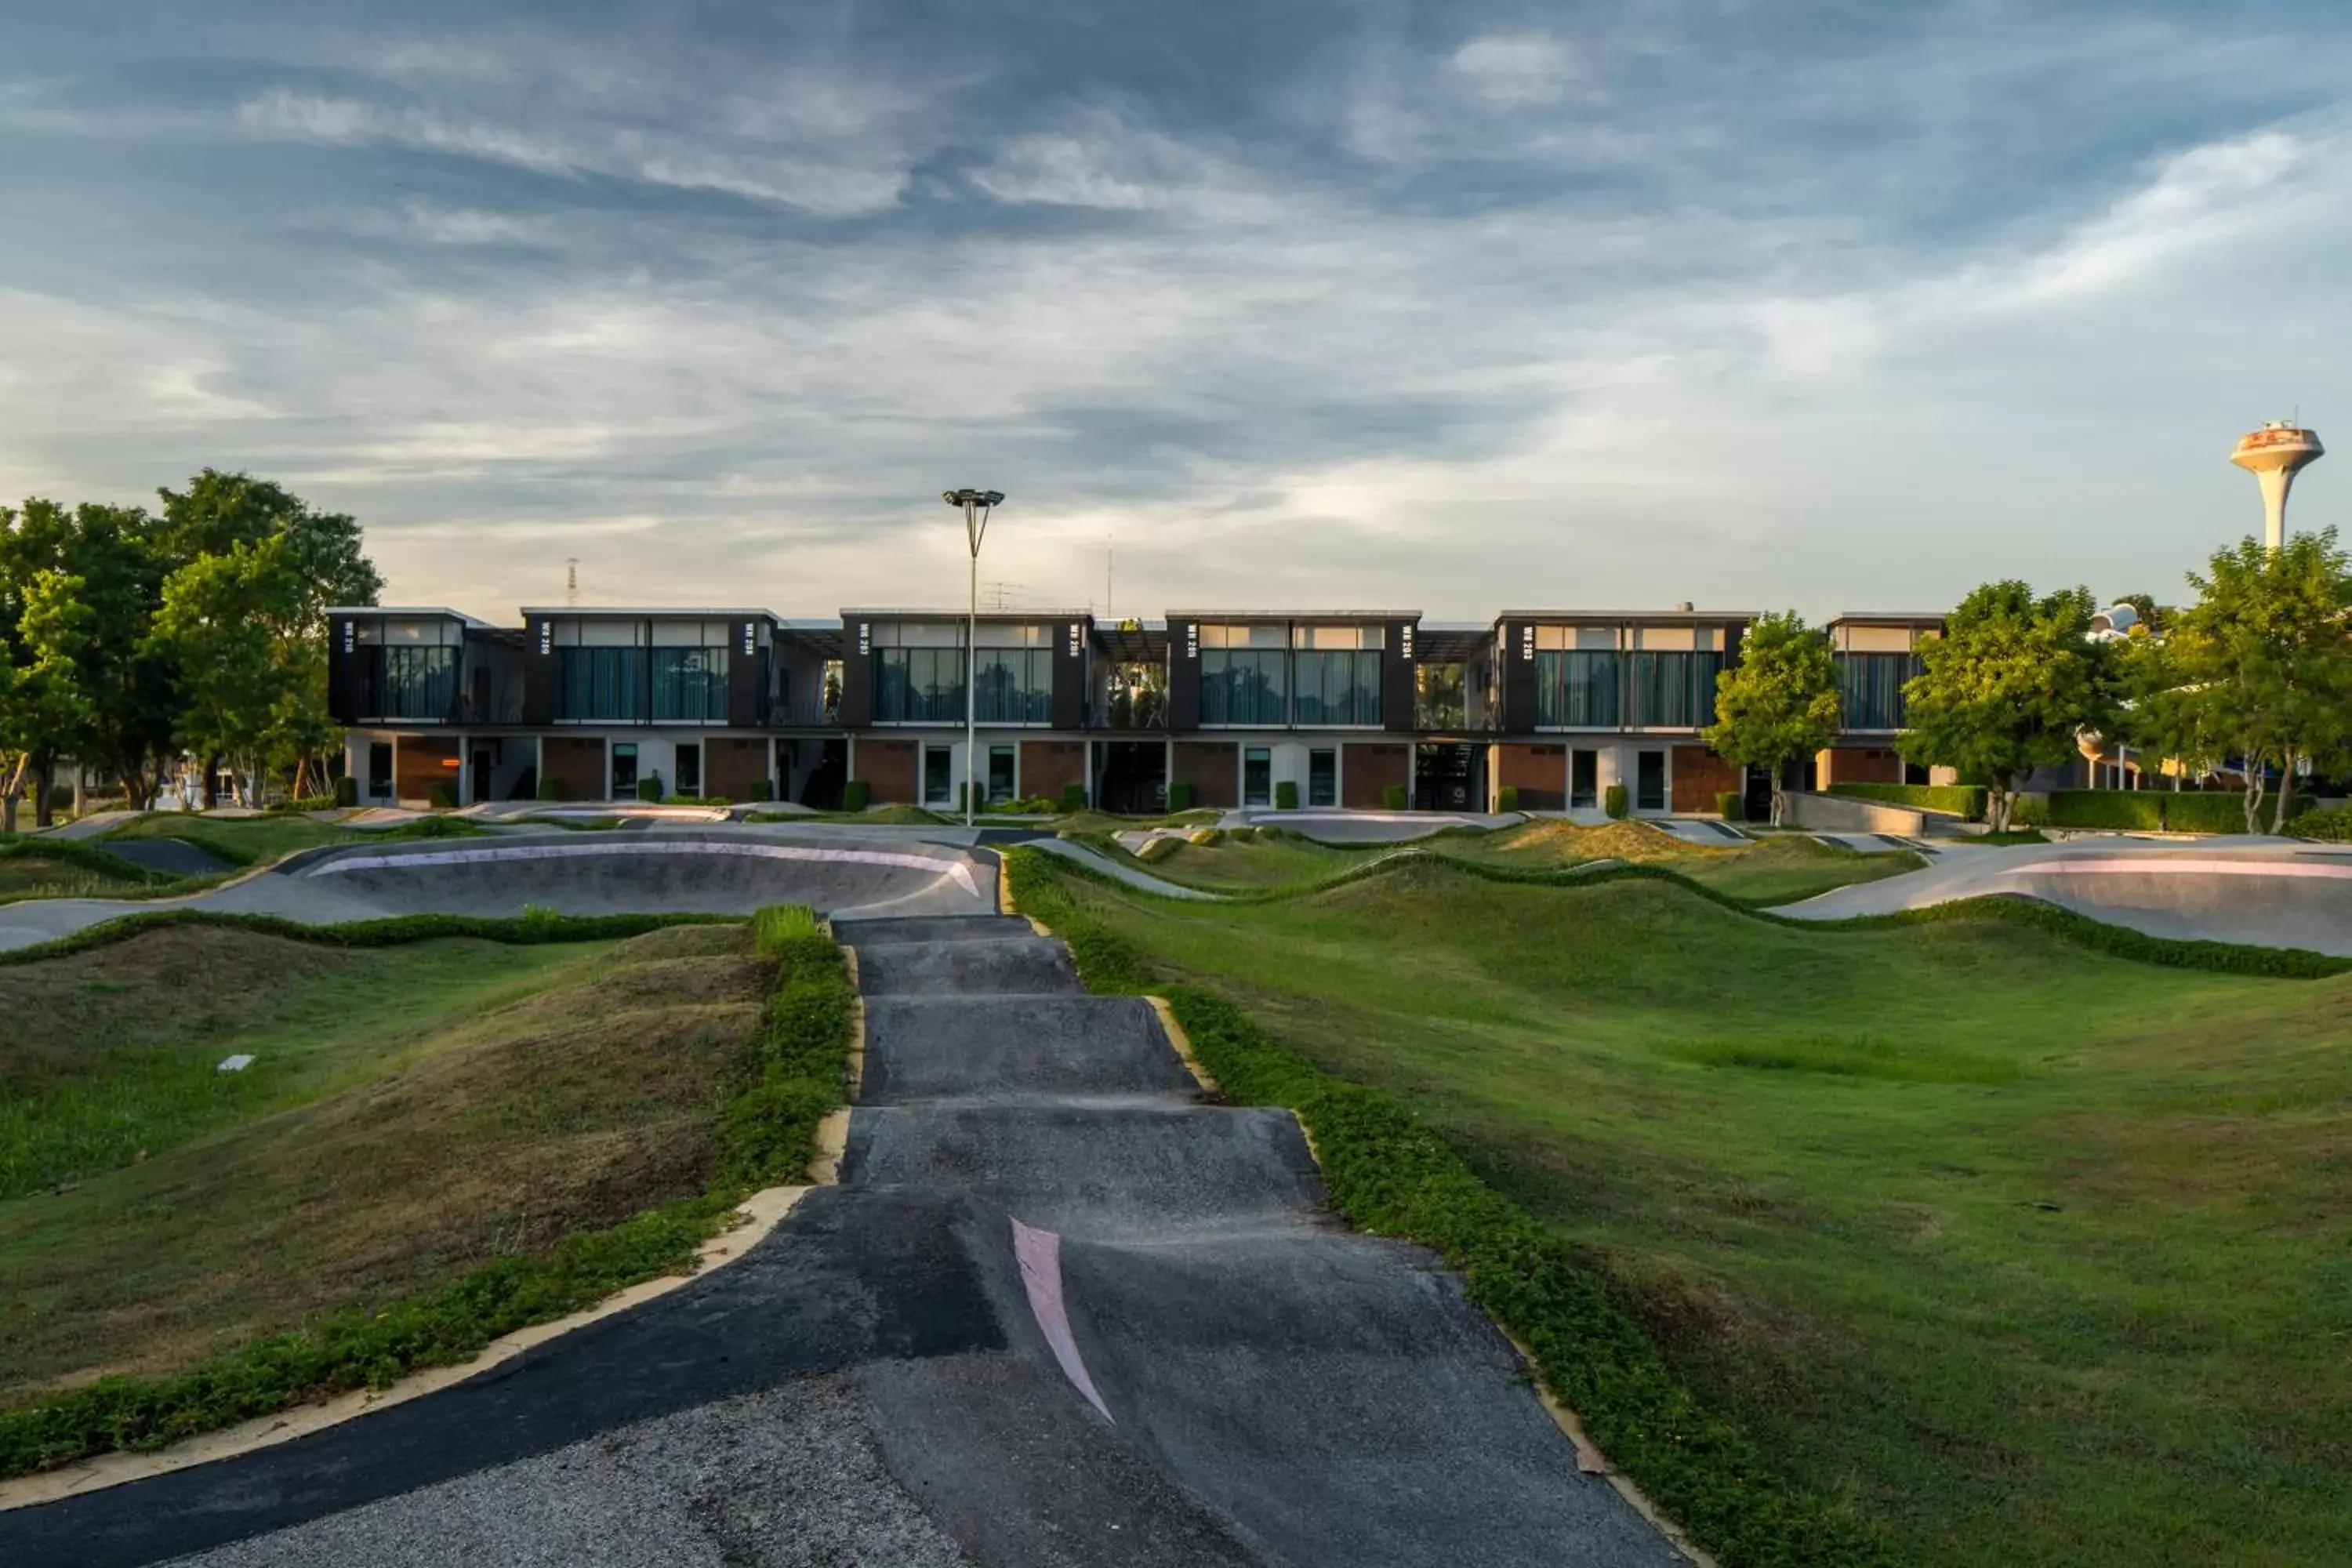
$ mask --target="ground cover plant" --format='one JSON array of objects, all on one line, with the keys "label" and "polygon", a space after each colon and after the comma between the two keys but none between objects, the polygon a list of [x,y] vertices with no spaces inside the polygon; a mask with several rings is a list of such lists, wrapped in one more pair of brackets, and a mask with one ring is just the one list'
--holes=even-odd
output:
[{"label": "ground cover plant", "polygon": [[0,902],[38,898],[74,897],[146,897],[179,889],[179,880],[87,843],[40,837],[0,837]]},{"label": "ground cover plant", "polygon": [[[842,1100],[854,1001],[837,949],[803,910],[743,922],[678,922],[609,947],[540,947],[545,929],[506,949],[550,966],[502,1005],[454,1010],[407,1037],[389,1072],[99,1176],[68,1191],[0,1202],[0,1475],[22,1473],[115,1447],[143,1447],[426,1366],[467,1360],[498,1334],[572,1310],[637,1280],[682,1268],[744,1194],[805,1170],[817,1121]],[[152,939],[153,930],[108,951],[122,954]]]},{"label": "ground cover plant", "polygon": [[[2344,1150],[2352,1129],[2352,977],[2283,955],[2263,962],[2301,980],[2210,971],[2227,950],[2117,942],[2168,964],[2134,963],[2081,940],[2088,924],[2023,903],[1822,931],[1739,912],[1652,870],[1584,886],[1493,883],[1424,858],[1305,896],[1215,906],[1154,900],[1016,855],[1016,896],[1070,937],[1091,984],[1167,990],[1220,1082],[1244,1098],[1307,1106],[1336,1196],[1357,1220],[1446,1247],[1507,1325],[1577,1324],[1537,1352],[1606,1450],[1729,1563],[1870,1561],[1948,1564],[2352,1561],[2352,1367],[2343,1353],[2352,1216]],[[1630,1345],[1609,1324],[1612,1306],[1642,1331]]]}]

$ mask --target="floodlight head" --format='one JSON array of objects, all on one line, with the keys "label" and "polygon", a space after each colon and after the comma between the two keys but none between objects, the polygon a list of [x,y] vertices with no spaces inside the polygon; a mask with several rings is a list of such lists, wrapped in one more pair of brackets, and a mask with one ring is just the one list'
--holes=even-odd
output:
[{"label": "floodlight head", "polygon": [[1003,492],[992,490],[985,491],[984,498],[985,504],[992,506],[1002,503],[1005,498]]},{"label": "floodlight head", "polygon": [[950,507],[992,507],[1004,500],[1003,492],[967,488],[942,492],[942,500]]}]

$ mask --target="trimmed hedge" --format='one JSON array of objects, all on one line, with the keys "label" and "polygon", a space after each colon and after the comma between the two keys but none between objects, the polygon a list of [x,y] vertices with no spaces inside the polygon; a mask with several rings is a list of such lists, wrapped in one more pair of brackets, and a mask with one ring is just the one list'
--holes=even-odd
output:
[{"label": "trimmed hedge", "polygon": [[94,874],[149,886],[160,886],[182,880],[173,874],[146,867],[88,841],[62,839],[46,834],[36,836],[0,836],[0,860],[22,858],[52,859]]},{"label": "trimmed hedge", "polygon": [[1740,791],[1717,792],[1715,798],[1717,814],[1725,822],[1738,822],[1745,819],[1745,795]]},{"label": "trimmed hedge", "polygon": [[333,799],[336,806],[345,808],[356,807],[358,804],[358,786],[356,778],[350,775],[343,775],[334,780]]},{"label": "trimmed hedge", "polygon": [[[2246,830],[2242,792],[2222,792],[2168,793],[2163,795],[2165,824],[2170,831],[2220,834],[2243,834]],[[2271,807],[2267,801],[2263,808],[2266,824]]]},{"label": "trimmed hedge", "polygon": [[1865,783],[1832,784],[1826,794],[1870,800],[1959,816],[1969,823],[1984,821],[1988,791],[1983,785],[1920,785]]},{"label": "trimmed hedge", "polygon": [[1274,787],[1274,807],[1279,810],[1297,810],[1299,801],[1297,784],[1294,781],[1286,780],[1277,782]]},{"label": "trimmed hedge", "polygon": [[2164,826],[2163,792],[2083,789],[2053,790],[2042,804],[2038,826],[2144,831],[2161,831]]},{"label": "trimmed hedge", "polygon": [[1501,785],[1497,791],[1497,810],[1501,813],[1513,813],[1520,810],[1520,793],[1517,785]]},{"label": "trimmed hedge", "polygon": [[2292,818],[2286,826],[2286,831],[2295,837],[2325,842],[2352,842],[2352,811],[2310,809]]},{"label": "trimmed hedge", "polygon": [[1188,782],[1171,782],[1167,787],[1168,810],[1176,813],[1191,810],[1192,805],[1193,786]]},{"label": "trimmed hedge", "polygon": [[871,800],[871,783],[865,780],[849,780],[843,785],[843,809],[847,812],[859,813],[867,809]]},{"label": "trimmed hedge", "polygon": [[451,810],[457,805],[457,791],[453,785],[437,782],[427,785],[427,803],[429,807],[437,810]]},{"label": "trimmed hedge", "polygon": [[1398,784],[1388,784],[1383,787],[1383,804],[1386,810],[1396,811],[1407,809],[1407,792],[1405,786]]},{"label": "trimmed hedge", "polygon": [[774,798],[774,782],[765,777],[753,781],[751,795],[751,800],[755,802],[772,802]]},{"label": "trimmed hedge", "polygon": [[638,780],[635,787],[635,797],[642,803],[660,803],[664,798],[662,783],[657,775],[651,775]]},{"label": "trimmed hedge", "polygon": [[1604,793],[1604,812],[1612,819],[1622,820],[1629,816],[1631,807],[1630,795],[1627,786],[1621,783],[1609,784]]},{"label": "trimmed hedge", "polygon": [[1060,814],[1072,815],[1084,811],[1086,805],[1086,788],[1083,784],[1073,781],[1064,784],[1060,790],[1057,805]]},{"label": "trimmed hedge", "polygon": [[[417,1369],[466,1363],[501,1335],[582,1310],[622,1289],[691,1268],[697,1250],[747,1194],[803,1171],[814,1154],[816,1126],[845,1100],[855,1001],[837,945],[818,931],[812,911],[799,908],[761,910],[752,921],[760,952],[778,964],[766,1027],[720,1116],[721,1171],[703,1195],[668,1204],[608,1228],[572,1235],[541,1256],[497,1258],[446,1286],[373,1310],[354,1308],[299,1330],[267,1336],[164,1377],[114,1376],[0,1414],[0,1479],[53,1468],[110,1451],[151,1451],[187,1436],[362,1387],[383,1388]],[[648,929],[707,917],[615,917],[463,923],[534,928],[527,942],[635,933],[606,929],[619,921]],[[446,917],[412,917],[409,921],[367,922],[383,940],[417,941],[446,934],[490,934],[424,928]],[[210,919],[254,929],[257,919]]]},{"label": "trimmed hedge", "polygon": [[547,802],[559,802],[564,799],[563,790],[560,782],[552,778],[542,776],[536,782],[535,799]]}]

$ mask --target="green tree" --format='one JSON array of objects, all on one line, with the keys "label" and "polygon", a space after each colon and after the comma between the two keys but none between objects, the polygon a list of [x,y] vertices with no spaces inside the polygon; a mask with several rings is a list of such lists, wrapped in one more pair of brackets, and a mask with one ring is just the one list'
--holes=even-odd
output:
[{"label": "green tree", "polygon": [[2292,814],[2294,774],[2306,763],[2326,771],[2346,759],[2352,742],[2352,564],[2332,530],[2295,536],[2275,553],[2253,537],[2210,557],[2209,575],[2189,574],[2200,600],[2175,614],[2166,643],[2168,689],[2154,707],[2174,728],[2165,739],[2173,754],[2210,763],[2233,759],[2242,769],[2247,831],[2265,831],[2263,810],[2273,769],[2279,783],[2267,829],[2277,832]]},{"label": "green tree", "polygon": [[157,539],[174,568],[273,539],[282,540],[282,563],[299,589],[298,628],[302,635],[323,638],[329,606],[374,605],[384,584],[365,552],[360,526],[350,515],[320,511],[272,481],[205,468],[192,479],[184,491],[159,490],[163,505]]},{"label": "green tree", "polygon": [[8,679],[0,688],[0,831],[15,831],[18,802],[29,781],[37,792],[37,823],[46,828],[52,820],[49,793],[57,762],[67,756],[88,723],[89,710],[81,678],[80,658],[88,643],[89,612],[80,602],[81,580],[51,570],[35,573],[12,592],[17,614],[8,637],[12,651]]},{"label": "green tree", "polygon": [[1771,821],[1777,826],[1785,820],[1784,771],[1791,761],[1825,747],[1836,734],[1840,718],[1838,674],[1829,639],[1793,611],[1763,614],[1749,625],[1741,641],[1739,663],[1717,675],[1715,721],[1702,735],[1717,754],[1739,766],[1767,766],[1771,775]]},{"label": "green tree", "polygon": [[208,759],[231,758],[248,777],[258,772],[271,745],[311,700],[306,688],[310,666],[300,628],[306,617],[305,584],[285,536],[276,535],[257,543],[236,542],[224,553],[204,555],[173,574],[163,587],[163,603],[144,647],[148,657],[170,661],[180,672],[178,737],[189,749]]},{"label": "green tree", "polygon": [[2027,584],[2012,580],[1984,584],[1969,595],[1948,619],[1944,636],[1921,644],[1922,673],[1905,686],[1910,730],[1899,745],[1906,760],[1955,768],[1965,781],[1981,781],[1988,788],[1988,821],[1995,832],[2008,829],[2018,776],[2074,757],[2080,731],[2108,731],[2116,710],[2113,650],[2085,638],[2095,604],[2087,588],[2063,589],[2036,599]]}]

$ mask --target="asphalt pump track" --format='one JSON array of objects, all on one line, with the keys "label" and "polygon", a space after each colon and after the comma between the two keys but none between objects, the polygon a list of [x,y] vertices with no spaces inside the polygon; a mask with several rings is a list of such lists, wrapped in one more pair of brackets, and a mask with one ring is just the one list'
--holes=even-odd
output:
[{"label": "asphalt pump track", "polygon": [[839,921],[866,997],[866,1058],[838,1186],[817,1188],[740,1261],[430,1395],[268,1448],[0,1516],[0,1562],[100,1567],[184,1557],[205,1565],[440,1563],[914,1564],[1653,1565],[1684,1561],[1605,1479],[1584,1472],[1507,1343],[1432,1254],[1408,1244],[1351,1234],[1328,1216],[1312,1152],[1288,1113],[1211,1104],[1145,1001],[1087,995],[1061,944],[1007,917]]}]

